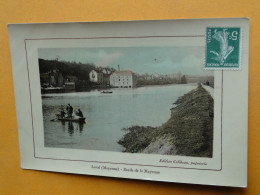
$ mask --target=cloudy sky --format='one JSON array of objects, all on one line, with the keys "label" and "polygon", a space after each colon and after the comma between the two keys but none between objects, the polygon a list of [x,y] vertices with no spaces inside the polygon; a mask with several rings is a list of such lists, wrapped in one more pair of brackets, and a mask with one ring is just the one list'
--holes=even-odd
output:
[{"label": "cloudy sky", "polygon": [[202,69],[203,65],[204,52],[203,47],[108,47],[104,48],[43,48],[39,49],[39,58],[49,60],[55,59],[58,57],[60,61],[72,61],[84,63],[92,63],[98,66],[107,66],[114,67],[116,70],[119,63],[121,70],[131,70],[136,73],[140,74],[149,73],[158,73],[162,74],[175,73],[180,72],[184,74],[195,75],[210,75],[214,74],[210,71],[205,71]]}]

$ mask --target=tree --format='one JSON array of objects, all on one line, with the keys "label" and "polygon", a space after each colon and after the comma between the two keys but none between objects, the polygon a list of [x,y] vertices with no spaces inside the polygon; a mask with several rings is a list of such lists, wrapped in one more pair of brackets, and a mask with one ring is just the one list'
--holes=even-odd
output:
[{"label": "tree", "polygon": [[183,84],[186,84],[187,82],[186,76],[184,74],[181,78],[181,82],[179,83]]}]

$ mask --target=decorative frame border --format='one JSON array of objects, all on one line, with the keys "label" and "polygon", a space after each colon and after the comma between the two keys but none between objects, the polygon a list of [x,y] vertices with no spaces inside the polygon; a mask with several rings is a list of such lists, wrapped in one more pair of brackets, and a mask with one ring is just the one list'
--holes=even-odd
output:
[{"label": "decorative frame border", "polygon": [[123,37],[96,37],[76,38],[49,38],[29,39],[24,39],[24,42],[26,57],[27,72],[29,88],[30,104],[32,124],[33,145],[33,157],[36,159],[49,160],[70,161],[78,162],[97,163],[127,165],[137,166],[152,167],[168,168],[189,169],[197,170],[216,171],[221,171],[222,169],[222,154],[223,132],[222,134],[223,126],[223,78],[224,80],[223,69],[221,72],[221,123],[221,127],[220,152],[221,153],[220,158],[220,169],[210,169],[194,168],[182,167],[162,166],[153,165],[139,164],[134,164],[126,163],[114,162],[96,161],[78,160],[70,159],[50,158],[36,156],[35,145],[34,124],[33,113],[33,109],[31,93],[30,73],[29,68],[28,61],[28,57],[26,41],[43,40],[70,40],[75,39],[73,40],[90,39],[118,39],[145,38],[173,38],[180,37],[184,38],[191,37],[205,37],[205,35],[189,35],[183,36],[179,35],[181,36],[143,36]]}]

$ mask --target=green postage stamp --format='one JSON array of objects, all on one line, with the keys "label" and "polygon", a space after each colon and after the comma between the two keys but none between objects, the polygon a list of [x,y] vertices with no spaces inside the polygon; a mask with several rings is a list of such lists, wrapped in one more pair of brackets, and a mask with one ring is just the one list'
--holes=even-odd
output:
[{"label": "green postage stamp", "polygon": [[241,44],[241,28],[237,27],[207,27],[206,32],[206,46],[205,61],[205,65],[204,69],[211,70],[239,70],[241,67],[241,50],[240,52]]}]

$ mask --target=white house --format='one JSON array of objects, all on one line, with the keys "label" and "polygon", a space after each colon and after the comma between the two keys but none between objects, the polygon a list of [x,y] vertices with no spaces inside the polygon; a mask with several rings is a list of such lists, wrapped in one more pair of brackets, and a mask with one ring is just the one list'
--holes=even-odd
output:
[{"label": "white house", "polygon": [[103,83],[103,73],[101,71],[97,70],[92,70],[89,74],[90,81],[92,82],[99,83]]},{"label": "white house", "polygon": [[132,71],[128,70],[123,70],[125,71],[117,71],[111,74],[110,77],[110,85],[114,87],[123,88],[131,88],[135,87],[136,83],[136,77],[134,73]]}]

